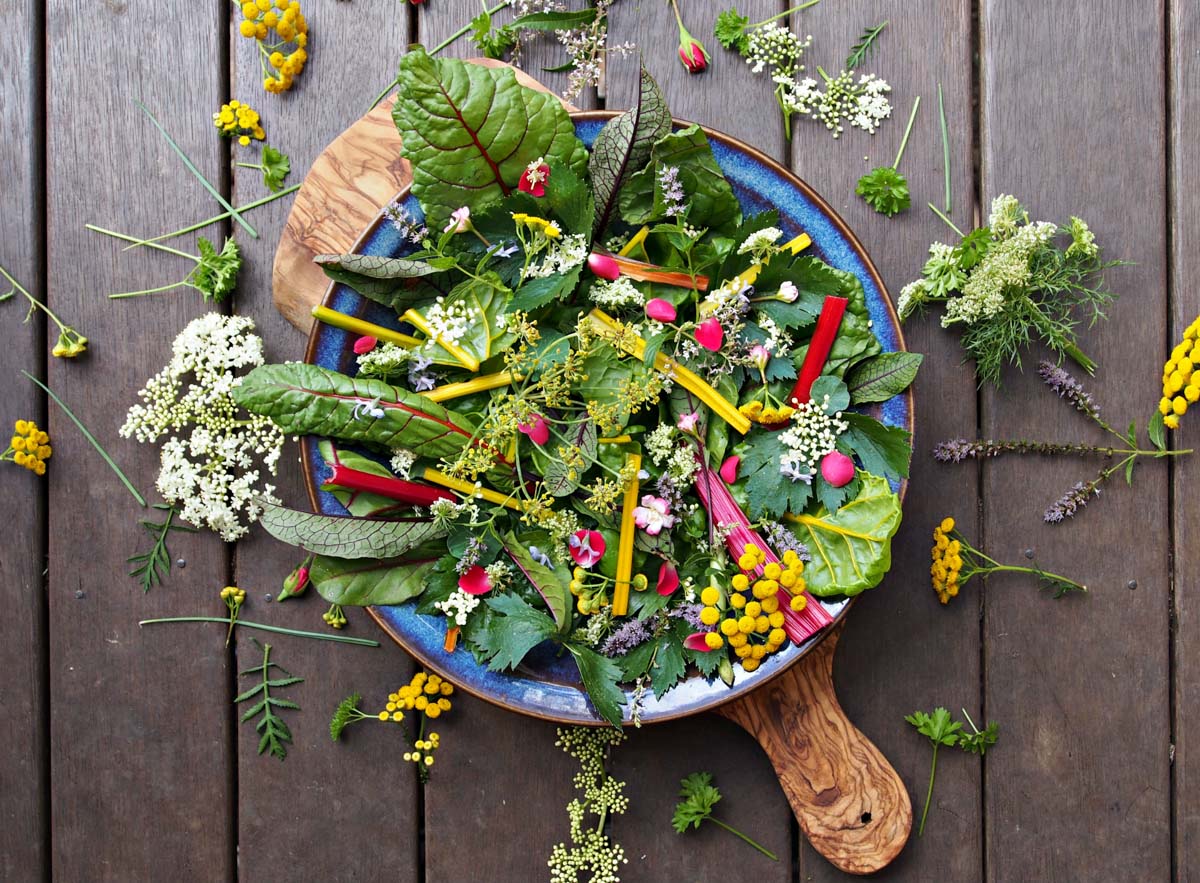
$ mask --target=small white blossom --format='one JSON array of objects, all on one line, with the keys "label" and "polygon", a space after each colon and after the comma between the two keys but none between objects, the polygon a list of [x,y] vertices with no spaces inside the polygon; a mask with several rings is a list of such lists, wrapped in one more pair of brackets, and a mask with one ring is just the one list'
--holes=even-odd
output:
[{"label": "small white blossom", "polygon": [[842,417],[842,412],[828,413],[829,396],[825,395],[820,403],[810,401],[796,404],[790,426],[779,434],[779,440],[789,449],[780,455],[780,474],[792,481],[802,480],[806,483],[811,483],[821,459],[835,449],[838,437],[848,429],[849,425]]},{"label": "small white blossom", "polygon": [[611,281],[599,280],[590,288],[589,296],[593,302],[600,306],[614,308],[629,306],[642,306],[645,301],[644,294],[625,276],[620,276],[616,279]]},{"label": "small white blossom", "polygon": [[442,612],[459,627],[466,626],[468,615],[480,605],[482,598],[457,589],[444,601],[435,602],[433,606]]}]

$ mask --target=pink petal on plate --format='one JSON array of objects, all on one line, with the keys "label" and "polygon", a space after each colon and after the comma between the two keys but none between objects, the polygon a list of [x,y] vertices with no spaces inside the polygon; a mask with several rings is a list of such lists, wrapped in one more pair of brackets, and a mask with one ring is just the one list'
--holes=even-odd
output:
[{"label": "pink petal on plate", "polygon": [[606,542],[600,531],[582,529],[575,532],[568,540],[568,550],[575,563],[582,567],[592,567],[601,560],[606,550]]},{"label": "pink petal on plate", "polygon": [[719,351],[723,343],[724,331],[717,318],[709,318],[700,324],[697,328],[694,335],[698,343],[705,348],[714,352]]},{"label": "pink petal on plate", "polygon": [[609,281],[613,281],[620,277],[620,268],[616,260],[609,255],[597,252],[592,252],[587,259],[589,269],[597,276]]},{"label": "pink petal on plate", "polygon": [[648,301],[645,305],[645,312],[648,318],[662,322],[671,322],[675,320],[677,316],[676,308],[669,302],[660,298],[655,298]]},{"label": "pink petal on plate", "polygon": [[354,341],[353,348],[354,353],[358,355],[362,355],[371,351],[375,348],[378,342],[374,336],[361,336]]},{"label": "pink petal on plate", "polygon": [[479,565],[473,565],[458,579],[458,585],[461,590],[472,595],[481,595],[487,593],[492,588],[489,576],[484,568]]},{"label": "pink petal on plate", "polygon": [[722,464],[719,470],[720,477],[728,484],[733,484],[737,480],[740,463],[740,457],[735,455],[727,458]]},{"label": "pink petal on plate", "polygon": [[688,649],[701,652],[711,652],[712,648],[708,647],[705,638],[707,633],[703,632],[696,632],[686,637],[683,642],[683,646]]},{"label": "pink petal on plate", "polygon": [[660,567],[657,582],[657,592],[661,595],[670,595],[679,587],[680,583],[677,571],[673,565],[668,561],[664,561]]}]

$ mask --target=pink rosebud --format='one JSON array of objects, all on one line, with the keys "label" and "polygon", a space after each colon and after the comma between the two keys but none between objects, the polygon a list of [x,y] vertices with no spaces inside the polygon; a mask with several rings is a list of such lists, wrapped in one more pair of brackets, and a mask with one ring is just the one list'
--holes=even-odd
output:
[{"label": "pink rosebud", "polygon": [[673,527],[676,521],[676,517],[670,514],[670,505],[667,500],[651,495],[644,495],[641,499],[641,505],[635,508],[633,514],[635,524],[649,535],[656,536],[664,529],[669,529]]},{"label": "pink rosebud", "polygon": [[550,433],[548,425],[544,418],[539,415],[535,415],[530,423],[522,423],[518,425],[519,431],[526,435],[536,444],[540,447],[544,445],[548,442]]},{"label": "pink rosebud", "polygon": [[668,301],[659,298],[655,298],[648,301],[645,305],[645,312],[648,318],[661,322],[673,322],[677,316],[676,308]]},{"label": "pink rosebud", "polygon": [[694,336],[698,343],[706,349],[714,352],[719,351],[723,343],[724,331],[716,317],[707,319],[698,326]]},{"label": "pink rosebud", "polygon": [[820,467],[822,476],[830,485],[836,488],[843,487],[851,481],[855,474],[855,467],[851,458],[838,451],[831,451],[823,457]]},{"label": "pink rosebud", "polygon": [[668,561],[664,561],[660,567],[657,582],[657,593],[664,596],[672,594],[679,587],[680,583],[677,571],[673,565]]},{"label": "pink rosebud", "polygon": [[719,469],[719,473],[723,481],[727,484],[732,484],[737,480],[740,463],[740,457],[735,455],[726,458]]},{"label": "pink rosebud", "polygon": [[356,339],[353,345],[353,350],[355,354],[360,355],[366,354],[374,349],[378,342],[377,338],[367,335]]},{"label": "pink rosebud", "polygon": [[766,368],[771,356],[769,349],[761,344],[758,344],[750,348],[749,354],[754,363],[758,368],[760,372]]},{"label": "pink rosebud", "polygon": [[540,158],[529,164],[521,175],[518,184],[518,189],[522,192],[528,193],[537,198],[543,197],[545,193],[545,185],[548,180],[551,168]]},{"label": "pink rosebud", "polygon": [[594,275],[609,281],[613,281],[620,277],[620,268],[616,260],[610,255],[600,252],[592,252],[588,258],[588,266]]},{"label": "pink rosebud", "polygon": [[451,212],[450,219],[443,232],[463,233],[471,229],[470,214],[470,210],[468,206],[463,206]]},{"label": "pink rosebud", "polygon": [[699,420],[699,412],[692,412],[679,416],[677,423],[677,428],[686,433],[694,433]]},{"label": "pink rosebud", "polygon": [[706,641],[706,632],[696,632],[686,637],[683,642],[684,647],[691,650],[701,652],[710,652],[713,648],[709,647]]},{"label": "pink rosebud", "polygon": [[690,74],[700,73],[707,69],[709,56],[702,44],[685,31],[681,29],[681,41],[677,51],[681,62]]},{"label": "pink rosebud", "polygon": [[606,550],[606,542],[600,531],[581,529],[568,538],[568,550],[576,564],[582,567],[591,567],[600,561]]},{"label": "pink rosebud", "polygon": [[492,587],[490,578],[484,568],[479,565],[474,565],[458,578],[458,587],[463,591],[472,595],[481,595],[490,591]]}]

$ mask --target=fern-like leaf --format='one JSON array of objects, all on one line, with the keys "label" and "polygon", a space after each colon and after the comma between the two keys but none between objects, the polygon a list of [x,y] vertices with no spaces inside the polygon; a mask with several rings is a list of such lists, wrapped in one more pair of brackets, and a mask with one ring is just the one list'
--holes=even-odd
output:
[{"label": "fern-like leaf", "polygon": [[[246,702],[257,696],[262,697],[243,713],[241,722],[246,723],[261,713],[261,718],[254,728],[261,735],[258,748],[258,754],[268,753],[282,761],[287,755],[286,745],[293,741],[290,729],[284,721],[276,712],[283,709],[300,710],[295,702],[273,696],[270,690],[284,688],[303,682],[303,678],[296,677],[276,663],[270,660],[271,644],[261,645],[254,641],[263,651],[263,659],[261,664],[238,673],[242,677],[254,675],[260,679],[256,685],[235,697],[234,703]],[[272,670],[276,670],[283,677],[272,677]]]},{"label": "fern-like leaf", "polygon": [[174,523],[177,512],[174,507],[164,504],[156,504],[154,508],[166,513],[162,523],[144,519],[140,523],[153,539],[153,544],[148,551],[127,558],[127,562],[136,565],[128,574],[139,579],[144,592],[148,592],[153,585],[160,584],[170,571],[172,560],[167,544],[170,531],[195,533],[197,528]]},{"label": "fern-like leaf", "polygon": [[852,48],[846,62],[846,69],[851,71],[856,69],[866,58],[872,50],[877,39],[890,22],[886,20],[880,24],[873,27],[868,27],[863,33],[859,40]]},{"label": "fern-like leaf", "polygon": [[355,693],[341,701],[330,722],[330,736],[333,741],[338,741],[343,731],[356,717],[355,713],[361,700],[361,694]]}]

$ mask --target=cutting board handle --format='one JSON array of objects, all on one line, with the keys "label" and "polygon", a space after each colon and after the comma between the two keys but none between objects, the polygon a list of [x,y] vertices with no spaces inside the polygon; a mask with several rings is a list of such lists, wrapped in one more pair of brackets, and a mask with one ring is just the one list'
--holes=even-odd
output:
[{"label": "cutting board handle", "polygon": [[880,751],[849,721],[836,698],[832,677],[832,662],[841,630],[840,626],[796,664],[769,683],[717,711],[742,726],[759,742],[770,758],[799,825],[814,848],[839,869],[852,874],[870,874],[885,867],[903,850],[912,826],[912,807],[904,783]]}]

